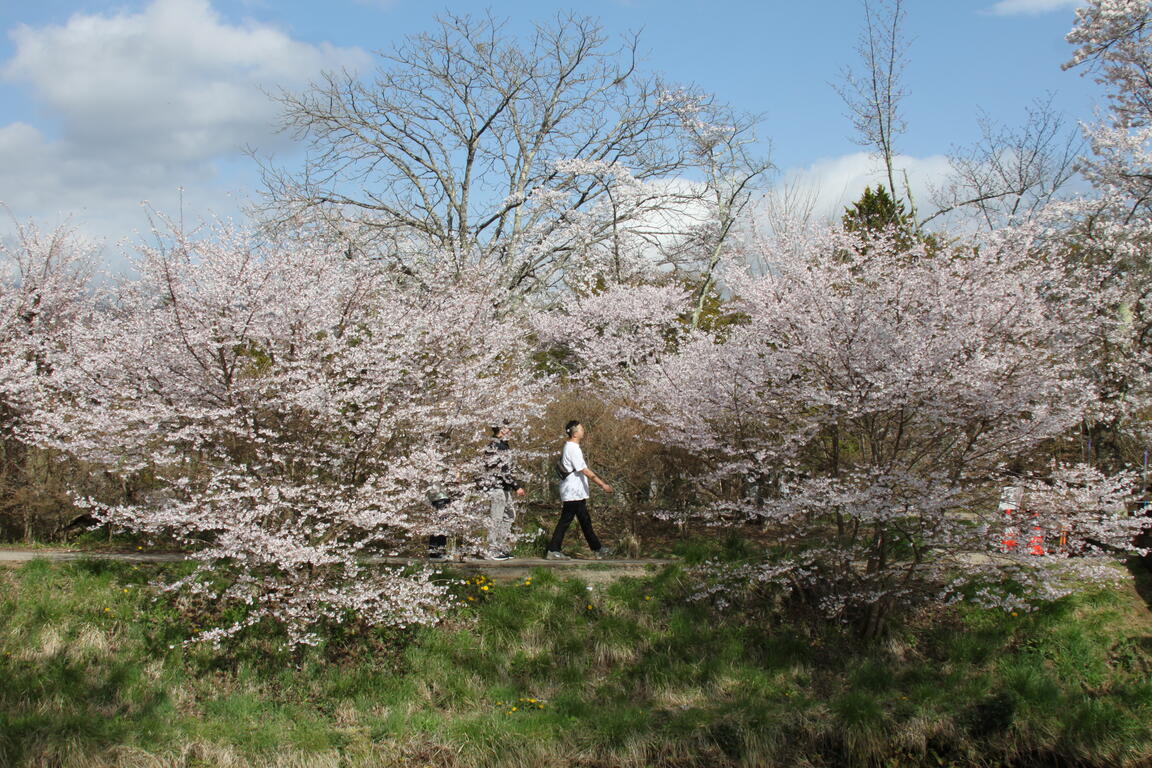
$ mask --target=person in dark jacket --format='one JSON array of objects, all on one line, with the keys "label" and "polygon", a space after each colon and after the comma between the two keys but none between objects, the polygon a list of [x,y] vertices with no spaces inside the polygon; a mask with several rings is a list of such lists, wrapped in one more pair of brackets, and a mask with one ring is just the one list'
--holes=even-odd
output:
[{"label": "person in dark jacket", "polygon": [[487,551],[483,554],[489,559],[500,560],[509,560],[513,541],[512,528],[515,521],[515,509],[512,497],[523,497],[526,491],[516,477],[516,468],[512,460],[508,440],[512,432],[507,424],[492,425],[492,438],[485,450],[485,474],[480,485],[489,497],[489,509]]}]

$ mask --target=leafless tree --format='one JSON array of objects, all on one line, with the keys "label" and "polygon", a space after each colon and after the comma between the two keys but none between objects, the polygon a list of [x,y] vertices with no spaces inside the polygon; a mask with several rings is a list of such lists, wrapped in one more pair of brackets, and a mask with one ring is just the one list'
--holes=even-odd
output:
[{"label": "leafless tree", "polygon": [[[446,14],[433,32],[413,36],[381,58],[371,83],[350,72],[329,73],[303,93],[280,93],[287,128],[306,144],[309,154],[303,169],[289,171],[265,162],[266,211],[286,220],[307,217],[348,237],[352,249],[369,248],[413,270],[433,253],[437,271],[479,269],[496,276],[506,292],[526,294],[555,287],[575,259],[592,247],[610,247],[623,231],[657,241],[668,224],[668,212],[691,206],[702,196],[698,185],[648,183],[676,177],[698,161],[684,135],[682,91],[675,91],[637,69],[637,39],[611,42],[594,20],[561,15],[521,41],[490,15],[476,18]],[[711,110],[712,100],[692,92],[689,100]]]},{"label": "leafless tree", "polygon": [[862,71],[844,68],[843,83],[836,88],[846,105],[860,144],[874,150],[884,163],[890,196],[895,200],[900,198],[895,183],[896,174],[894,141],[896,136],[905,130],[906,125],[900,114],[900,104],[906,94],[902,88],[901,79],[907,62],[905,51],[908,45],[903,36],[904,9],[903,0],[862,0],[865,22],[857,46]]},{"label": "leafless tree", "polygon": [[772,187],[762,200],[760,212],[763,222],[769,231],[781,234],[808,226],[811,222],[819,199],[820,189],[818,185],[806,182],[799,178],[792,178]]},{"label": "leafless tree", "polygon": [[942,188],[934,191],[933,198],[938,210],[923,220],[922,225],[938,217],[964,208],[975,211],[983,225],[991,229],[1030,215],[1053,199],[1074,175],[1076,159],[1083,147],[1083,141],[1076,130],[1067,126],[1062,115],[1054,109],[1050,95],[1026,107],[1026,117],[1021,127],[1011,128],[995,122],[982,112],[979,118],[981,139],[971,147],[954,149],[949,158],[953,178]]}]

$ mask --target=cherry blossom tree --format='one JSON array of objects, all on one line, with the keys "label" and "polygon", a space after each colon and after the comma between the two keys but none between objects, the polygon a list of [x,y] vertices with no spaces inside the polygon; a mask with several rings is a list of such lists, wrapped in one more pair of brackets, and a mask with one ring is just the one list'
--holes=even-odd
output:
[{"label": "cherry blossom tree", "polygon": [[1144,0],[1093,0],[1077,10],[1076,24],[1066,38],[1077,48],[1066,67],[1094,77],[1105,91],[1109,103],[1099,122],[1084,127],[1091,152],[1079,160],[1079,168],[1099,193],[1097,198],[1047,212],[1050,220],[1061,217],[1053,228],[1070,259],[1093,266],[1101,310],[1096,343],[1086,361],[1104,393],[1109,407],[1084,423],[1085,454],[1093,460],[1113,464],[1135,460],[1152,445],[1152,433],[1147,428],[1152,390],[1147,384],[1152,365],[1152,268],[1147,255],[1152,238],[1149,215],[1152,210],[1152,59],[1152,4]]},{"label": "cherry blossom tree", "polygon": [[664,94],[663,101],[671,105],[680,120],[687,146],[703,176],[696,184],[699,194],[688,209],[678,211],[678,218],[694,222],[692,227],[671,227],[675,236],[673,247],[665,249],[672,264],[683,261],[696,287],[692,301],[691,324],[700,327],[707,302],[714,296],[718,268],[723,257],[731,254],[739,225],[746,222],[745,214],[764,177],[774,167],[767,157],[757,155],[755,129],[759,118],[739,114],[697,94],[685,91],[676,91]]},{"label": "cherry blossom tree", "polygon": [[1077,47],[1066,68],[1077,68],[1092,75],[1107,92],[1108,109],[1104,120],[1087,131],[1093,154],[1082,160],[1081,171],[1099,188],[1107,192],[1121,195],[1131,202],[1133,215],[1137,210],[1146,211],[1152,199],[1152,157],[1148,154],[1152,139],[1152,100],[1150,96],[1149,77],[1152,73],[1152,5],[1146,0],[1090,0],[1084,7],[1077,9],[1075,25],[1066,40]]},{"label": "cherry blossom tree", "polygon": [[[766,274],[728,273],[733,313],[744,319],[710,334],[688,329],[671,310],[677,297],[623,288],[579,304],[566,323],[545,324],[543,334],[566,326],[571,352],[613,392],[624,411],[655,427],[660,439],[698,459],[699,507],[691,512],[717,524],[761,522],[774,542],[767,560],[743,576],[799,595],[872,637],[881,632],[892,613],[910,602],[961,594],[960,583],[996,583],[1004,573],[1029,573],[1035,594],[1056,592],[1061,572],[1102,577],[1109,572],[1092,559],[1068,560],[1047,549],[1043,555],[1000,547],[1005,522],[997,511],[998,490],[1020,472],[1044,472],[1043,448],[1067,434],[1093,402],[1093,390],[1076,365],[1077,332],[1086,308],[1076,276],[1035,256],[1029,230],[1005,230],[948,249],[910,241],[898,231],[789,234],[762,244]],[[1117,494],[1102,478],[1083,476],[1077,502],[1058,507],[1072,530],[1085,532],[1082,551],[1125,546],[1138,526],[1099,500]],[[1006,606],[1022,599],[1007,589],[996,599]],[[1045,537],[1057,533],[1045,518]]]},{"label": "cherry blossom tree", "polygon": [[[178,233],[143,251],[136,267],[141,276],[122,285],[111,313],[78,332],[73,346],[53,358],[57,402],[43,413],[47,442],[118,474],[149,477],[151,488],[119,504],[84,501],[102,521],[145,534],[175,537],[199,563],[194,572],[168,588],[243,609],[240,619],[203,634],[216,642],[264,620],[284,625],[290,644],[315,642],[321,626],[342,622],[402,625],[434,621],[445,590],[425,573],[384,568],[364,562],[368,555],[402,548],[407,540],[435,533],[466,532],[480,508],[473,485],[479,454],[476,443],[492,422],[530,413],[536,390],[523,368],[523,333],[514,318],[497,318],[485,283],[422,282],[418,292],[378,265],[333,251],[307,237],[267,243],[248,231],[227,228],[196,238]],[[437,485],[450,486],[459,502],[434,512],[426,495]]]},{"label": "cherry blossom tree", "polygon": [[68,344],[72,328],[92,310],[93,298],[91,282],[94,274],[93,249],[62,228],[47,234],[30,225],[18,225],[12,242],[0,242],[0,447],[3,459],[2,481],[5,512],[11,504],[13,516],[20,518],[25,538],[31,538],[35,524],[33,510],[43,504],[47,487],[33,466],[45,463],[34,447],[35,420],[30,418],[46,395],[45,381],[51,373],[50,358],[55,351]]},{"label": "cherry blossom tree", "polygon": [[70,328],[90,309],[89,292],[94,271],[92,248],[76,241],[65,228],[46,234],[32,226],[18,226],[13,244],[0,241],[0,389],[0,401],[8,434],[18,436],[22,428],[17,422],[39,396],[40,382],[47,371],[49,351],[65,341]]}]

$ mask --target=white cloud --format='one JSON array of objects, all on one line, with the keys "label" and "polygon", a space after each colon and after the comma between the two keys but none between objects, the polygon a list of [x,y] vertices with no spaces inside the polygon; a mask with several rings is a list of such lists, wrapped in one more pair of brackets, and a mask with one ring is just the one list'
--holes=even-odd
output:
[{"label": "white cloud", "polygon": [[987,10],[994,15],[1034,15],[1074,8],[1083,4],[1085,0],[1000,0]]},{"label": "white cloud", "polygon": [[[302,43],[273,27],[253,23],[227,24],[206,0],[156,0],[140,12],[99,15],[75,14],[61,26],[20,26],[9,32],[16,53],[0,69],[7,81],[29,88],[47,121],[45,130],[18,122],[0,127],[0,167],[6,168],[5,201],[18,218],[54,218],[61,210],[75,213],[83,229],[93,222],[100,235],[113,234],[109,226],[142,221],[137,202],[148,198],[159,208],[176,200],[179,186],[191,190],[183,196],[189,208],[222,196],[221,189],[245,185],[248,175],[226,173],[249,146],[267,152],[285,147],[288,139],[275,133],[279,107],[264,94],[280,87],[301,88],[322,69],[366,67],[371,61],[365,51]],[[232,209],[235,205],[222,200],[216,208]]]},{"label": "white cloud", "polygon": [[[807,213],[813,221],[838,220],[846,208],[860,197],[866,186],[887,185],[886,175],[879,160],[869,153],[860,152],[838,157],[825,159],[806,167],[785,170],[769,195],[769,204],[775,207],[774,214],[797,215]],[[932,188],[941,186],[951,170],[946,156],[938,155],[920,158],[900,155],[894,159],[899,175],[896,181],[901,193],[901,198],[906,199],[905,184],[910,188],[913,200],[921,208],[930,208],[929,197]],[[781,212],[780,208],[792,208]]]}]

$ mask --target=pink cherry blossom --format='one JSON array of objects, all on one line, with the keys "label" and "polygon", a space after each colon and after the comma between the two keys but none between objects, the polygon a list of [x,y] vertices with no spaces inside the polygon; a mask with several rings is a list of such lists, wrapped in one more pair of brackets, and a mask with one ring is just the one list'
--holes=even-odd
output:
[{"label": "pink cherry blossom", "polygon": [[[907,243],[900,233],[796,232],[758,243],[764,274],[731,269],[726,277],[736,322],[709,334],[688,330],[678,315],[674,295],[620,288],[574,306],[566,325],[571,358],[587,376],[597,377],[626,412],[656,427],[659,440],[693,455],[700,467],[693,476],[700,504],[690,512],[718,525],[759,523],[776,544],[758,579],[805,594],[830,615],[855,622],[866,635],[881,630],[884,618],[903,603],[958,595],[961,583],[985,584],[978,599],[1017,600],[994,586],[1009,572],[1033,587],[1032,595],[1052,594],[1064,571],[1103,576],[1108,569],[1069,559],[1046,542],[1041,553],[1002,550],[999,533],[1006,524],[995,503],[1002,487],[1015,481],[1009,464],[1044,474],[1038,458],[1069,433],[1095,404],[1096,391],[1078,363],[1083,331],[1093,328],[1093,306],[1081,275],[1063,263],[1036,257],[1036,231],[1021,227],[943,246]],[[1036,499],[1062,499],[1054,505],[1092,551],[1099,545],[1126,546],[1143,521],[1133,521],[1113,504],[1130,486],[1083,472],[1075,494],[1036,490]],[[1059,534],[1045,501],[1044,541]]]},{"label": "pink cherry blossom", "polygon": [[[243,620],[204,635],[217,641],[266,619],[285,626],[291,643],[315,642],[317,626],[354,619],[370,624],[412,625],[436,620],[446,589],[422,571],[388,569],[365,562],[372,555],[420,542],[430,533],[468,533],[483,507],[474,483],[488,423],[533,414],[541,383],[526,370],[525,326],[514,314],[496,312],[497,301],[480,279],[469,283],[399,275],[304,236],[271,242],[259,233],[224,227],[195,239],[178,233],[143,251],[136,265],[140,277],[121,284],[107,311],[94,318],[51,356],[55,397],[39,414],[42,441],[131,481],[139,490],[123,501],[80,500],[100,519],[116,527],[178,540],[200,563],[194,573],[169,587],[246,607]],[[426,494],[435,485],[450,485],[458,501],[442,511],[433,511]]]}]

